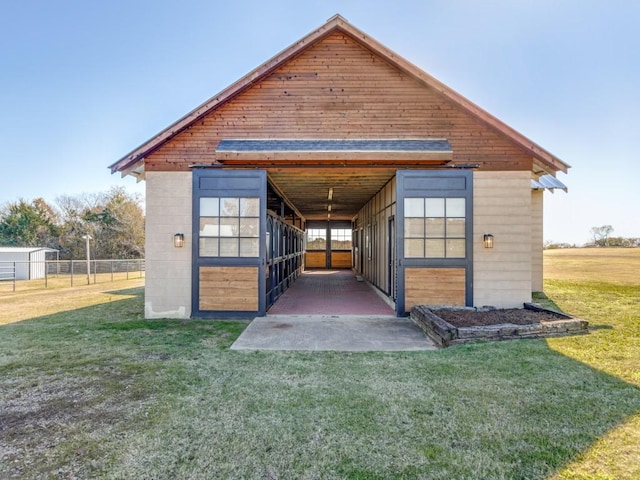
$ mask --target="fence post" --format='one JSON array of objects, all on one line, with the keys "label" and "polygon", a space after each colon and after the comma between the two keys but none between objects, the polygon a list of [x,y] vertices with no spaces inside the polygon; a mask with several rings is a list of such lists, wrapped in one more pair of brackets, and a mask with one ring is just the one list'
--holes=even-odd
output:
[{"label": "fence post", "polygon": [[48,288],[48,265],[46,260],[44,261],[45,273],[45,288]]},{"label": "fence post", "polygon": [[110,260],[110,268],[111,278],[111,282],[113,282],[113,265],[114,261],[112,260]]},{"label": "fence post", "polygon": [[94,259],[94,268],[93,272],[94,280],[94,284],[98,283],[97,282],[97,260]]},{"label": "fence post", "polygon": [[70,265],[70,271],[71,285],[73,288],[73,260],[71,260],[69,261]]},{"label": "fence post", "polygon": [[128,281],[129,277],[129,261],[125,261],[126,267],[126,278]]}]

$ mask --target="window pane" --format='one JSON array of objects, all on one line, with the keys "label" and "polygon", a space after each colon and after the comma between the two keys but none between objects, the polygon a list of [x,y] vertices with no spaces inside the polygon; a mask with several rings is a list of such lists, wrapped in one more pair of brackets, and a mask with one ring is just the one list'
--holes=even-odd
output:
[{"label": "window pane", "polygon": [[351,229],[331,229],[331,248],[334,250],[351,250],[352,233]]},{"label": "window pane", "polygon": [[465,238],[465,218],[447,218],[447,237],[452,237]]},{"label": "window pane", "polygon": [[426,239],[426,257],[431,258],[445,258],[445,239]]},{"label": "window pane", "polygon": [[445,217],[444,202],[444,198],[426,198],[426,216],[431,217]]},{"label": "window pane", "polygon": [[209,257],[207,256],[218,257],[218,242],[219,242],[218,238],[199,238],[199,255],[202,257]]},{"label": "window pane", "polygon": [[405,252],[404,254],[405,258],[424,258],[424,239],[405,239]]},{"label": "window pane", "polygon": [[239,255],[238,240],[237,238],[220,238],[220,257],[236,257]]},{"label": "window pane", "polygon": [[220,237],[239,237],[239,218],[220,218]]},{"label": "window pane", "polygon": [[441,238],[445,236],[445,218],[426,218],[426,237],[439,237]]},{"label": "window pane", "polygon": [[200,236],[209,237],[215,237],[219,236],[219,218],[212,218],[200,218]]},{"label": "window pane", "polygon": [[240,237],[259,237],[259,224],[260,218],[240,218]]},{"label": "window pane", "polygon": [[447,258],[465,258],[465,239],[448,239],[446,244],[447,250]]},{"label": "window pane", "polygon": [[200,198],[200,216],[204,216],[215,217],[219,215],[219,198]]},{"label": "window pane", "polygon": [[413,237],[424,238],[424,218],[406,218],[404,225],[404,233],[405,237]]},{"label": "window pane", "polygon": [[307,229],[307,250],[325,250],[326,246],[326,229]]},{"label": "window pane", "polygon": [[259,217],[259,198],[240,198],[240,216],[245,217]]},{"label": "window pane", "polygon": [[405,212],[404,213],[405,217],[424,217],[424,198],[405,198],[404,203]]},{"label": "window pane", "polygon": [[240,241],[240,257],[259,257],[259,238],[241,238]]},{"label": "window pane", "polygon": [[447,198],[446,201],[447,212],[447,217],[465,217],[465,198]]},{"label": "window pane", "polygon": [[225,217],[239,217],[239,198],[220,198],[220,216]]}]

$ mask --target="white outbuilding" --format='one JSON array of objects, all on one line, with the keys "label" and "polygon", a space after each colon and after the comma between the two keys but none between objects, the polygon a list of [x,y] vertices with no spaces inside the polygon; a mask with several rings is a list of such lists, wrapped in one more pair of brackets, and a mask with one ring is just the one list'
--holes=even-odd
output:
[{"label": "white outbuilding", "polygon": [[4,247],[0,246],[0,280],[29,280],[45,278],[45,267],[48,253],[57,253],[58,250],[42,247]]}]

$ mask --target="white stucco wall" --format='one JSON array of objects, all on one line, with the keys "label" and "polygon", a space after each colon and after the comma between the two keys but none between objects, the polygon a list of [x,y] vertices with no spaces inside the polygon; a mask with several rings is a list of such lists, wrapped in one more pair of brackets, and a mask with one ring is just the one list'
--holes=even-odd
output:
[{"label": "white stucco wall", "polygon": [[[531,302],[532,282],[532,198],[530,184],[530,172],[523,171],[507,172],[475,171],[474,176],[474,306],[494,306],[498,308],[521,308],[524,302]],[[483,247],[483,236],[486,232],[494,235],[494,248],[488,249]]]},{"label": "white stucco wall", "polygon": [[[191,314],[192,208],[192,172],[148,172],[145,174],[146,186],[146,245],[145,318],[189,318]],[[184,248],[173,247],[173,238],[176,233],[183,233],[185,237]]]}]

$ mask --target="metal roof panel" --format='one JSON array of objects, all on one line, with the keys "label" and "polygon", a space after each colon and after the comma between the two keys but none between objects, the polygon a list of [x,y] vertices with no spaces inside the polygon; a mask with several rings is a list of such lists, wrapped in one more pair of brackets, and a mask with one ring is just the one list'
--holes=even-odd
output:
[{"label": "metal roof panel", "polygon": [[222,139],[218,145],[217,152],[270,152],[279,151],[302,152],[333,152],[337,151],[368,152],[453,152],[450,143],[445,139]]}]

